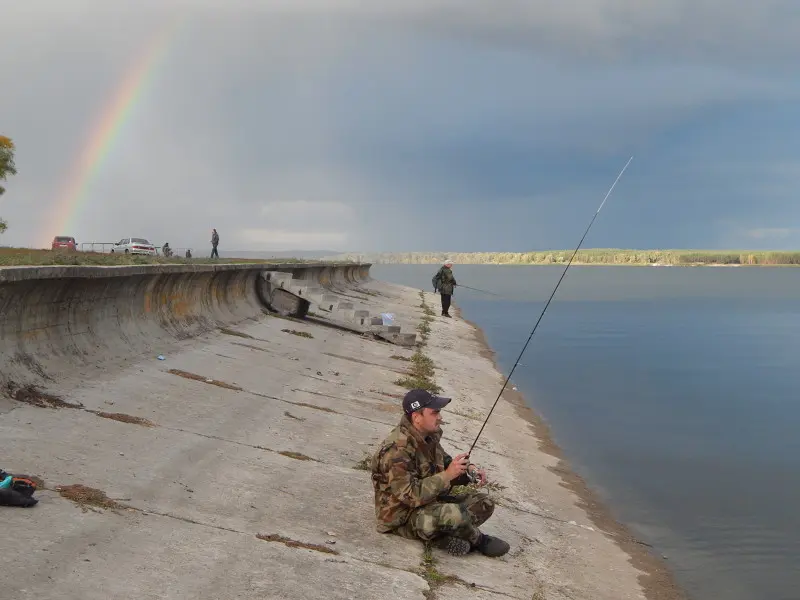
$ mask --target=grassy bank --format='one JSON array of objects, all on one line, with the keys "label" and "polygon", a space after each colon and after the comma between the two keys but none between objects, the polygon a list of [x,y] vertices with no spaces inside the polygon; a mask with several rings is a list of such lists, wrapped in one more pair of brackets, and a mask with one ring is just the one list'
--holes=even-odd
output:
[{"label": "grassy bank", "polygon": [[91,252],[58,251],[23,248],[0,248],[0,266],[36,266],[59,265],[87,265],[106,266],[129,265],[162,264],[200,264],[223,263],[273,263],[278,264],[316,262],[292,258],[255,259],[223,258],[219,259],[170,257],[97,253]]},{"label": "grassy bank", "polygon": [[[642,250],[620,249],[586,249],[578,252],[572,264],[593,265],[626,265],[723,266],[800,266],[800,251],[701,250]],[[552,250],[544,251],[515,253],[507,252],[443,253],[428,253],[424,252],[345,255],[334,257],[341,260],[362,260],[367,262],[393,264],[441,264],[448,258],[459,264],[536,265],[561,264],[567,263],[574,250]]]}]

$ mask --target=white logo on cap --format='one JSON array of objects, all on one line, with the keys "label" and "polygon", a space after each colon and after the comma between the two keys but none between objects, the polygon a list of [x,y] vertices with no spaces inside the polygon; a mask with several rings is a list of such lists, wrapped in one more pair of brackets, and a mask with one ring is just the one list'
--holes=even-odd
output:
[{"label": "white logo on cap", "polygon": [[417,410],[421,406],[419,401],[415,401],[411,403],[412,410],[413,409]]}]

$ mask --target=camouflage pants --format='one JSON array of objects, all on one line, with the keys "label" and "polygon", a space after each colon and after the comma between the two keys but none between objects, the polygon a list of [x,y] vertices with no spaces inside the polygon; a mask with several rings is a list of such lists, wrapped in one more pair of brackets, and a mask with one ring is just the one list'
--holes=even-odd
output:
[{"label": "camouflage pants", "polygon": [[407,522],[393,531],[403,537],[428,541],[447,535],[465,539],[474,544],[479,540],[481,534],[478,527],[488,520],[494,509],[494,504],[485,492],[473,492],[456,496],[441,496],[437,501],[413,510]]}]

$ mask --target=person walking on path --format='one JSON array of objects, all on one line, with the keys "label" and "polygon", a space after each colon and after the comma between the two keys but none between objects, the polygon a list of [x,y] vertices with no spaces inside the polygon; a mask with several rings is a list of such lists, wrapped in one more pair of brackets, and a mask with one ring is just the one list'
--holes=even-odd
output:
[{"label": "person walking on path", "polygon": [[429,542],[455,556],[463,556],[475,550],[489,557],[502,556],[510,550],[509,543],[483,533],[478,528],[491,517],[495,505],[484,490],[469,491],[455,495],[450,494],[452,486],[470,484],[468,471],[478,478],[478,487],[486,484],[486,472],[469,463],[468,454],[459,454],[453,458],[446,453],[440,443],[442,435],[440,411],[452,400],[434,395],[423,389],[415,389],[408,392],[403,399],[403,416],[400,422],[391,432],[371,460],[370,466],[374,491],[375,512],[378,532],[396,534],[406,538]]},{"label": "person walking on path", "polygon": [[218,250],[217,249],[219,242],[219,235],[216,229],[212,229],[212,236],[211,241],[212,247],[211,258],[219,258]]},{"label": "person walking on path", "polygon": [[452,261],[447,260],[435,275],[433,279],[434,292],[439,292],[441,296],[442,316],[450,318],[449,310],[454,289],[457,284],[451,269],[453,265]]}]

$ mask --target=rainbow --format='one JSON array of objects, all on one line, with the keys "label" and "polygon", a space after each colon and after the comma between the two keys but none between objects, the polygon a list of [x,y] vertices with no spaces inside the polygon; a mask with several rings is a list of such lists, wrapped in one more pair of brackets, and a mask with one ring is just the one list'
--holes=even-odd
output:
[{"label": "rainbow", "polygon": [[92,183],[110,155],[125,125],[130,119],[138,102],[143,96],[154,79],[158,69],[176,36],[178,20],[170,20],[164,27],[160,28],[144,47],[115,89],[111,99],[92,126],[75,163],[71,167],[61,192],[57,194],[57,204],[52,212],[42,233],[43,240],[48,248],[54,235],[74,235],[74,230]]}]

